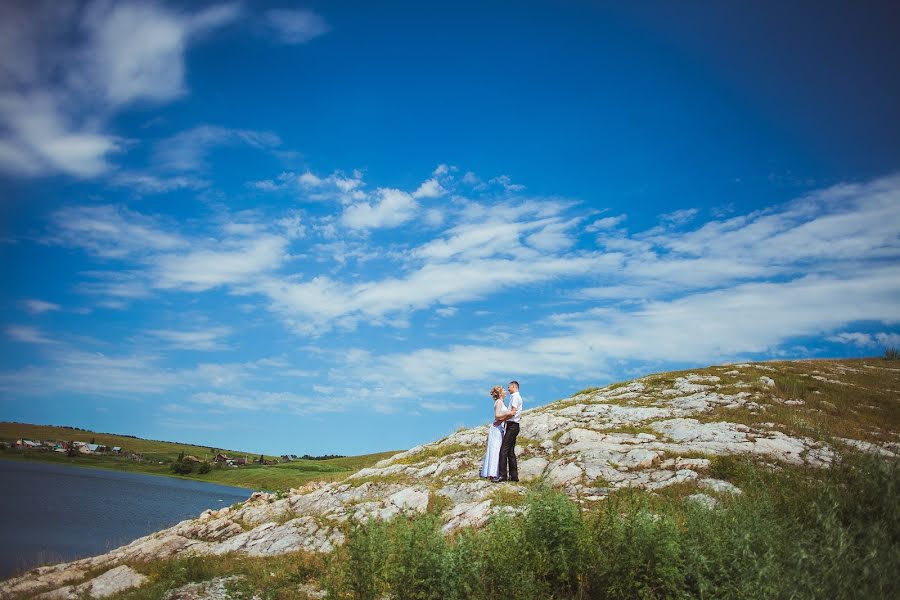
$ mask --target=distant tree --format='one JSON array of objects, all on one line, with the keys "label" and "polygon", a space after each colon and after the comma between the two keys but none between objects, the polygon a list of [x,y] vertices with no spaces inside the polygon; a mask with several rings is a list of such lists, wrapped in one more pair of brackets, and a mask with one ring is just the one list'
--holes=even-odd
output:
[{"label": "distant tree", "polygon": [[180,475],[185,475],[189,474],[193,472],[193,463],[189,461],[177,461],[172,463],[170,467],[173,472]]},{"label": "distant tree", "polygon": [[211,468],[209,463],[208,462],[205,462],[201,463],[198,469],[198,473],[201,474],[206,474],[210,472]]},{"label": "distant tree", "polygon": [[178,462],[182,462],[184,459],[185,454],[184,451],[181,451],[177,459]]},{"label": "distant tree", "polygon": [[264,456],[262,455],[261,454],[258,460],[260,464],[264,464],[265,462]]},{"label": "distant tree", "polygon": [[95,444],[96,442],[94,437],[92,437],[90,441],[90,444]]},{"label": "distant tree", "polygon": [[78,450],[75,446],[74,441],[69,441],[68,444],[68,448],[65,454],[69,457],[74,457],[78,456]]}]

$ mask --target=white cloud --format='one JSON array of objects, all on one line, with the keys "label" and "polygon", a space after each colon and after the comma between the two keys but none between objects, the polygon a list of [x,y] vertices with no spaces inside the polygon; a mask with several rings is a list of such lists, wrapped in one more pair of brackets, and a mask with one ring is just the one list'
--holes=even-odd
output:
[{"label": "white cloud", "polygon": [[[347,284],[322,275],[302,284],[272,279],[259,283],[255,288],[270,298],[272,310],[281,315],[294,330],[301,333],[316,333],[334,326],[352,327],[362,320],[375,324],[390,322],[389,317],[402,316],[411,311],[425,309],[438,303],[456,303],[494,296],[505,289],[587,273],[599,264],[595,256],[575,256],[560,258],[548,257],[529,260],[495,259],[477,259],[461,262],[427,264],[403,277],[389,278],[356,284]],[[509,297],[508,301],[522,304],[525,300]]]},{"label": "white cloud", "polygon": [[41,330],[35,327],[18,325],[11,325],[6,328],[7,336],[16,341],[25,343],[42,345],[45,344],[55,344],[55,341],[45,336]]},{"label": "white cloud", "polygon": [[265,21],[269,28],[274,31],[282,43],[291,44],[303,44],[330,31],[330,27],[323,18],[311,10],[303,9],[276,9],[265,12]]},{"label": "white cloud", "polygon": [[65,245],[82,248],[95,255],[105,258],[123,258],[127,256],[141,255],[156,251],[168,251],[184,247],[188,242],[181,236],[167,232],[165,226],[160,220],[145,216],[120,206],[108,205],[97,206],[73,206],[60,209],[50,216],[55,231],[48,241]]},{"label": "white cloud", "polygon": [[[749,353],[772,352],[782,344],[799,336],[819,335],[848,322],[867,320],[900,322],[900,308],[894,300],[900,292],[900,268],[888,267],[847,280],[807,277],[783,284],[771,283],[748,283],[731,289],[689,295],[672,301],[652,301],[634,310],[602,309],[558,317],[552,325],[553,334],[540,336],[530,335],[513,344],[452,345],[444,349],[432,348],[375,357],[369,356],[351,365],[360,380],[377,389],[393,389],[398,394],[392,402],[401,402],[418,397],[420,386],[458,390],[500,378],[528,378],[549,377],[579,381],[608,379],[617,362],[628,360],[657,364],[672,362],[715,363]],[[883,343],[896,342],[897,334],[885,334]]]},{"label": "white cloud", "polygon": [[428,198],[435,198],[447,193],[436,178],[432,178],[425,181],[413,192],[412,196],[417,199]]},{"label": "white cloud", "polygon": [[527,244],[541,251],[550,252],[557,252],[572,247],[576,241],[574,237],[569,233],[571,229],[581,221],[580,217],[564,222],[559,222],[549,223],[537,232],[530,235],[526,238]]},{"label": "white cloud", "polygon": [[198,171],[206,168],[206,158],[209,152],[216,147],[242,145],[258,149],[267,150],[279,146],[281,142],[278,136],[270,132],[226,128],[219,126],[203,125],[178,133],[157,143],[154,152],[154,161],[159,168],[174,171]]},{"label": "white cloud", "polygon": [[45,301],[37,299],[28,299],[23,301],[26,310],[33,314],[40,314],[52,311],[61,311],[61,306],[55,303]]},{"label": "white cloud", "polygon": [[132,398],[137,394],[158,394],[183,384],[182,374],[176,370],[160,367],[157,357],[136,355],[126,356],[112,356],[100,353],[88,352],[64,347],[52,353],[50,364],[46,366],[28,367],[15,371],[0,372],[0,390],[22,394],[82,394],[107,397]]},{"label": "white cloud", "polygon": [[309,171],[301,174],[290,172],[283,172],[274,179],[260,180],[248,182],[248,186],[265,192],[294,191],[304,199],[320,201],[339,201],[345,204],[355,201],[367,199],[368,195],[362,189],[365,184],[360,171],[354,171],[348,176],[338,170],[323,178]]},{"label": "white cloud", "polygon": [[410,194],[396,189],[380,188],[377,192],[377,200],[372,202],[361,202],[345,207],[342,217],[342,222],[347,226],[353,229],[391,228],[402,224],[413,218],[418,209],[418,205]]},{"label": "white cloud", "polygon": [[146,298],[151,295],[150,284],[142,271],[116,270],[106,270],[104,271],[87,271],[80,273],[83,277],[91,279],[83,281],[76,285],[76,290],[81,293],[98,296],[107,298],[97,305],[118,310],[128,307],[126,301]]},{"label": "white cloud", "polygon": [[518,192],[525,189],[524,185],[512,183],[510,176],[506,175],[500,175],[489,180],[489,184],[497,185],[504,188],[505,191],[510,192]]},{"label": "white cloud", "polygon": [[112,177],[111,182],[114,186],[127,188],[139,194],[149,194],[166,193],[182,189],[198,190],[209,186],[209,182],[203,179],[191,176],[179,175],[157,175],[152,173],[132,172],[127,171],[118,173]]},{"label": "white cloud", "polygon": [[346,403],[336,401],[330,402],[316,397],[312,398],[291,392],[277,392],[253,390],[243,394],[226,394],[210,392],[203,392],[192,395],[192,400],[197,403],[208,406],[213,406],[230,410],[247,411],[256,410],[283,411],[301,415],[326,412],[346,412]]},{"label": "white cloud", "polygon": [[873,347],[878,346],[895,348],[900,346],[900,334],[881,332],[874,334],[855,332],[842,332],[828,338],[831,341],[839,343],[855,345],[861,347]]},{"label": "white cloud", "polygon": [[206,351],[222,350],[228,347],[224,339],[231,334],[232,328],[221,326],[204,329],[185,330],[161,329],[149,330],[147,333],[166,342],[172,348]]},{"label": "white cloud", "polygon": [[263,235],[251,239],[228,242],[215,249],[198,249],[180,253],[166,253],[151,258],[153,286],[160,289],[181,289],[198,292],[228,284],[239,284],[264,275],[279,266],[286,258],[285,250],[288,242],[284,237],[272,235]]},{"label": "white cloud", "polygon": [[593,232],[612,229],[618,225],[626,219],[626,215],[620,215],[613,217],[605,217],[596,220],[586,227],[587,232]]},{"label": "white cloud", "polygon": [[240,11],[238,3],[213,6],[192,14],[177,13],[158,3],[96,1],[85,4],[64,4],[55,2],[10,1],[0,4],[0,72],[10,76],[0,78],[0,168],[19,177],[63,173],[77,177],[94,177],[110,169],[108,157],[122,148],[122,140],[108,130],[108,121],[125,106],[140,102],[166,102],[184,93],[184,54],[189,43],[201,35],[234,20]]},{"label": "white cloud", "polygon": [[660,216],[660,220],[667,224],[674,226],[678,226],[686,224],[695,218],[699,211],[693,208],[691,209],[684,209],[671,212]]}]

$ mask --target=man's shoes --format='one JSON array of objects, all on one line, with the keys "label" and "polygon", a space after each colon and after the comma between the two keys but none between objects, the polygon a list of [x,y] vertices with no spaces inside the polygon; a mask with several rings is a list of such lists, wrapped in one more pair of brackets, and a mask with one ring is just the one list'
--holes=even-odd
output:
[{"label": "man's shoes", "polygon": [[505,478],[496,477],[491,479],[492,482],[496,483],[505,482],[509,480]]}]

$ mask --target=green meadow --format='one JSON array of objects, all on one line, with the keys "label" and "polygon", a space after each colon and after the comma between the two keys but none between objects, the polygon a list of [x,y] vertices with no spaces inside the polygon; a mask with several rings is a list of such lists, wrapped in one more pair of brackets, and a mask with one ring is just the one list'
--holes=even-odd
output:
[{"label": "green meadow", "polygon": [[[91,442],[111,447],[118,446],[123,449],[121,455],[110,454],[66,456],[65,454],[42,450],[23,450],[8,448],[0,453],[1,459],[40,461],[74,466],[115,470],[186,478],[251,489],[273,491],[284,490],[317,480],[329,481],[343,477],[392,455],[395,451],[320,460],[299,459],[289,462],[266,465],[254,464],[232,467],[212,464],[209,473],[194,472],[186,475],[175,475],[170,467],[182,454],[195,457],[203,461],[210,461],[218,451],[231,458],[244,457],[251,461],[259,458],[260,454],[173,442],[143,439],[134,437],[88,431],[66,427],[38,425],[0,421],[0,441],[13,445],[17,439],[75,441]],[[139,461],[129,458],[132,452],[142,456]],[[271,461],[279,458],[265,454],[264,459]]]}]

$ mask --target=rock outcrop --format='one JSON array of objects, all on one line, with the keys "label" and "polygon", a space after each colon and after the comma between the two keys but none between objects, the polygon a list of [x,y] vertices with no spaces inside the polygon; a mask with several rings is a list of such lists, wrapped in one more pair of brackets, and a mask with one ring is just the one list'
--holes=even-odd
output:
[{"label": "rock outcrop", "polygon": [[[770,409],[808,411],[803,401],[779,396],[773,366],[745,364],[711,368],[678,376],[660,375],[585,392],[524,413],[518,451],[522,484],[495,484],[477,477],[487,434],[487,426],[462,430],[444,439],[394,455],[339,482],[310,484],[283,494],[255,493],[244,503],[204,513],[99,556],[36,569],[0,584],[0,598],[25,597],[43,593],[46,598],[67,598],[89,593],[98,597],[116,585],[139,586],[143,576],[124,566],[181,555],[214,555],[232,552],[258,556],[298,551],[327,552],[344,542],[344,527],[350,520],[387,519],[440,507],[444,531],[483,525],[495,514],[517,510],[501,500],[509,494],[525,494],[530,481],[541,480],[560,489],[582,504],[600,501],[618,488],[637,487],[653,491],[684,482],[697,488],[687,499],[712,509],[727,496],[741,492],[733,483],[708,476],[711,458],[722,455],[746,455],[766,463],[818,467],[829,466],[843,446],[896,457],[898,445],[844,438],[835,439],[837,446],[794,433],[765,418]],[[809,363],[809,378],[838,381],[845,367],[822,372],[815,363]],[[87,573],[106,568],[104,574],[84,582]]]}]

